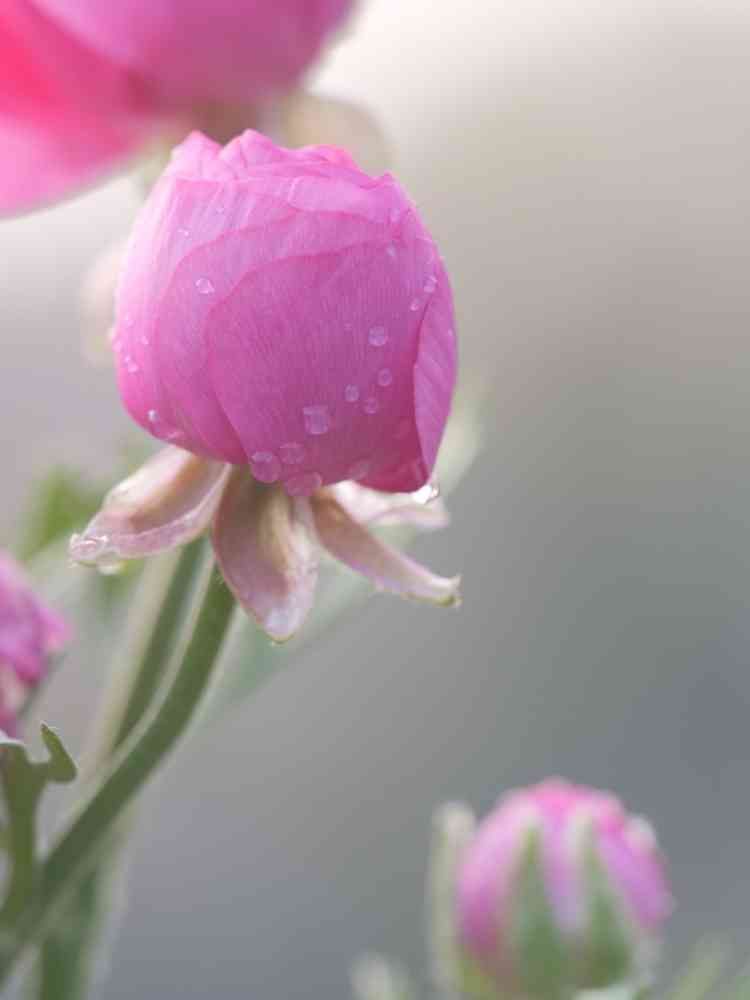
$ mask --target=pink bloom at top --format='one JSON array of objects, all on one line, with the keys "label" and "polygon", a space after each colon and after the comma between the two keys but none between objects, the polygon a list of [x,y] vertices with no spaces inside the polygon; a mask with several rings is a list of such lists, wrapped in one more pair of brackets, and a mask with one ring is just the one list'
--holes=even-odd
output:
[{"label": "pink bloom at top", "polygon": [[607,892],[622,923],[622,931],[637,953],[657,939],[662,926],[672,909],[672,900],[661,854],[650,826],[641,818],[628,815],[614,796],[588,787],[573,785],[559,779],[550,779],[540,784],[508,794],[481,824],[466,849],[458,873],[457,904],[460,941],[491,977],[515,995],[512,986],[518,984],[519,966],[518,912],[521,905],[521,868],[530,833],[538,837],[542,884],[554,923],[577,975],[585,981],[573,982],[578,989],[592,984],[585,983],[586,968],[600,957],[594,952],[601,939],[591,938],[591,887],[586,851],[592,848],[606,881]]},{"label": "pink bloom at top", "polygon": [[8,732],[15,728],[15,712],[28,690],[40,682],[44,676],[49,656],[60,649],[70,637],[70,629],[62,618],[38,599],[20,566],[6,553],[0,551],[0,728]]},{"label": "pink bloom at top", "polygon": [[320,146],[291,151],[250,130],[222,148],[196,132],[180,146],[140,212],[126,255],[117,297],[114,337],[120,393],[130,414],[150,434],[173,445],[108,497],[100,514],[72,544],[73,559],[101,565],[173,547],[212,525],[214,545],[225,577],[239,599],[275,639],[286,639],[300,626],[311,606],[321,547],[386,590],[443,604],[456,603],[459,581],[436,577],[381,542],[364,527],[373,521],[400,519],[432,526],[444,522],[442,511],[426,510],[414,494],[429,481],[450,408],[457,373],[452,292],[438,250],[410,201],[390,174],[370,178],[339,148]]},{"label": "pink bloom at top", "polygon": [[0,16],[0,137],[4,153],[0,166],[0,215],[23,211],[61,197],[93,181],[161,134],[169,139],[208,106],[231,102],[248,107],[274,94],[289,91],[318,54],[327,38],[343,21],[353,0],[119,0],[111,3],[98,0],[3,0]]}]

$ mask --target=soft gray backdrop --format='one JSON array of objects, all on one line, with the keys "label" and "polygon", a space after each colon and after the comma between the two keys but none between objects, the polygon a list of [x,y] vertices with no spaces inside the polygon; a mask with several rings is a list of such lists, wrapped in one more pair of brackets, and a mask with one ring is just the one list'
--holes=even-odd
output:
[{"label": "soft gray backdrop", "polygon": [[[130,908],[102,999],[320,1000],[347,995],[347,963],[366,948],[390,952],[423,973],[421,931],[422,888],[431,809],[445,798],[464,798],[483,811],[503,788],[557,773],[612,788],[653,819],[669,852],[679,905],[670,933],[677,958],[704,929],[728,930],[739,951],[750,952],[748,881],[750,651],[750,350],[748,346],[750,235],[750,13],[744,0],[408,0],[370,0],[353,35],[334,50],[315,87],[367,102],[391,134],[400,175],[435,228],[454,278],[460,310],[464,373],[490,376],[493,397],[483,454],[469,479],[451,499],[455,526],[417,547],[438,568],[465,573],[465,605],[451,614],[375,598],[211,736],[182,754],[149,794],[133,859]],[[61,454],[99,467],[126,430],[108,370],[89,368],[80,356],[75,291],[86,264],[126,226],[134,201],[129,184],[120,180],[67,206],[0,226],[3,363],[0,432],[4,495],[0,529],[9,542],[30,475]],[[101,666],[71,659],[50,715],[74,743]]]}]

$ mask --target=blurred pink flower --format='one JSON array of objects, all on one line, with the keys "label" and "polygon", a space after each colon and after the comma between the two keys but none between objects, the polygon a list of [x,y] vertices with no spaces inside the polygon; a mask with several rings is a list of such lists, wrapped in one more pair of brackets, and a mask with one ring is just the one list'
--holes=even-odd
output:
[{"label": "blurred pink flower", "polygon": [[8,554],[0,551],[0,728],[11,735],[16,727],[16,713],[28,691],[41,681],[45,673],[49,656],[60,649],[70,637],[70,629],[63,619],[38,599],[21,568]]},{"label": "blurred pink flower", "polygon": [[[661,854],[650,826],[642,818],[629,816],[615,796],[555,779],[508,794],[482,823],[461,858],[457,888],[458,923],[462,945],[507,995],[515,996],[523,975],[521,953],[527,943],[522,935],[532,933],[528,910],[522,915],[522,907],[537,905],[523,896],[530,886],[522,881],[531,836],[538,844],[539,874],[550,915],[571,968],[572,986],[578,989],[612,984],[604,981],[587,982],[588,974],[607,977],[607,961],[616,959],[616,950],[609,950],[615,930],[629,949],[630,974],[637,975],[639,957],[649,953],[673,904]],[[594,894],[601,888],[613,907],[617,927],[608,926],[606,934],[598,932],[594,922],[598,919]],[[604,885],[596,883],[591,861],[600,869]]]},{"label": "blurred pink flower", "polygon": [[[457,599],[457,581],[435,577],[375,539],[361,525],[374,515],[416,517],[411,494],[428,484],[451,404],[456,365],[453,305],[449,282],[436,246],[393,177],[370,178],[339,148],[317,146],[290,152],[255,132],[246,132],[223,148],[195,133],[178,148],[138,217],[119,286],[114,340],[121,397],[134,419],[154,436],[202,457],[202,461],[171,448],[109,499],[84,536],[73,541],[73,557],[87,563],[135,557],[186,541],[213,523],[214,543],[224,574],[238,597],[276,639],[287,638],[301,623],[312,601],[319,545],[389,590],[448,604]],[[372,490],[395,495],[382,502]]]},{"label": "blurred pink flower", "polygon": [[0,172],[0,214],[29,210],[91,183],[155,137],[183,134],[187,122],[224,114],[209,108],[233,102],[246,107],[273,94],[290,91],[320,51],[327,37],[341,24],[353,0],[120,0],[116,3],[80,0],[4,0],[0,21],[0,136],[4,151]]}]

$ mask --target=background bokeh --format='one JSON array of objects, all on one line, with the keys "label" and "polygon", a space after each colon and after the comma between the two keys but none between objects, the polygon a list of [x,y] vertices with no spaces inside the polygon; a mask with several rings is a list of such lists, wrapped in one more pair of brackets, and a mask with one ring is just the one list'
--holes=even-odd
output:
[{"label": "background bokeh", "polygon": [[[417,550],[437,568],[465,575],[465,604],[459,612],[435,612],[375,597],[215,730],[185,750],[148,793],[132,858],[130,905],[101,999],[290,1000],[347,996],[347,964],[365,949],[385,950],[423,974],[422,893],[431,810],[441,799],[462,798],[484,811],[502,789],[555,772],[613,789],[653,819],[668,850],[679,905],[669,934],[673,964],[705,930],[726,931],[740,953],[750,952],[747,864],[750,685],[750,392],[750,285],[750,12],[744,0],[408,0],[369,0],[354,31],[334,49],[314,88],[367,103],[391,137],[398,172],[430,221],[455,279],[466,381],[482,377],[490,390],[483,451],[469,478],[451,498],[454,527],[419,542]],[[0,225],[0,289],[3,365],[0,401],[1,540],[9,544],[32,477],[62,455],[98,472],[129,431],[107,369],[89,367],[81,355],[76,292],[86,266],[126,228],[136,200],[128,180],[118,180],[62,207]],[[46,714],[75,745],[104,666],[71,655]]]}]

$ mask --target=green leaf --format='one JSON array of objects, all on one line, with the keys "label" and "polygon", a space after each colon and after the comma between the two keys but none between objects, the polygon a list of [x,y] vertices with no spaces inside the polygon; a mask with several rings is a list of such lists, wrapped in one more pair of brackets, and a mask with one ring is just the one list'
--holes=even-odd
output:
[{"label": "green leaf", "polygon": [[585,880],[589,915],[586,937],[586,961],[581,976],[582,983],[589,989],[599,989],[625,982],[635,972],[633,960],[634,948],[625,918],[616,899],[606,872],[599,857],[594,830],[589,824],[583,832],[582,855],[583,876]]},{"label": "green leaf", "polygon": [[27,507],[26,522],[22,531],[21,558],[28,559],[53,542],[76,531],[91,518],[98,508],[103,493],[100,487],[84,480],[79,473],[67,467],[61,466],[50,471],[34,488]]},{"label": "green leaf", "polygon": [[56,733],[46,725],[41,725],[41,735],[49,757],[45,760],[36,762],[30,759],[26,746],[20,741],[0,733],[0,774],[6,809],[5,847],[9,855],[9,873],[4,901],[0,910],[0,919],[8,921],[26,905],[36,888],[38,863],[37,859],[36,822],[39,802],[49,784],[65,784],[74,780],[77,773],[76,766]]}]

